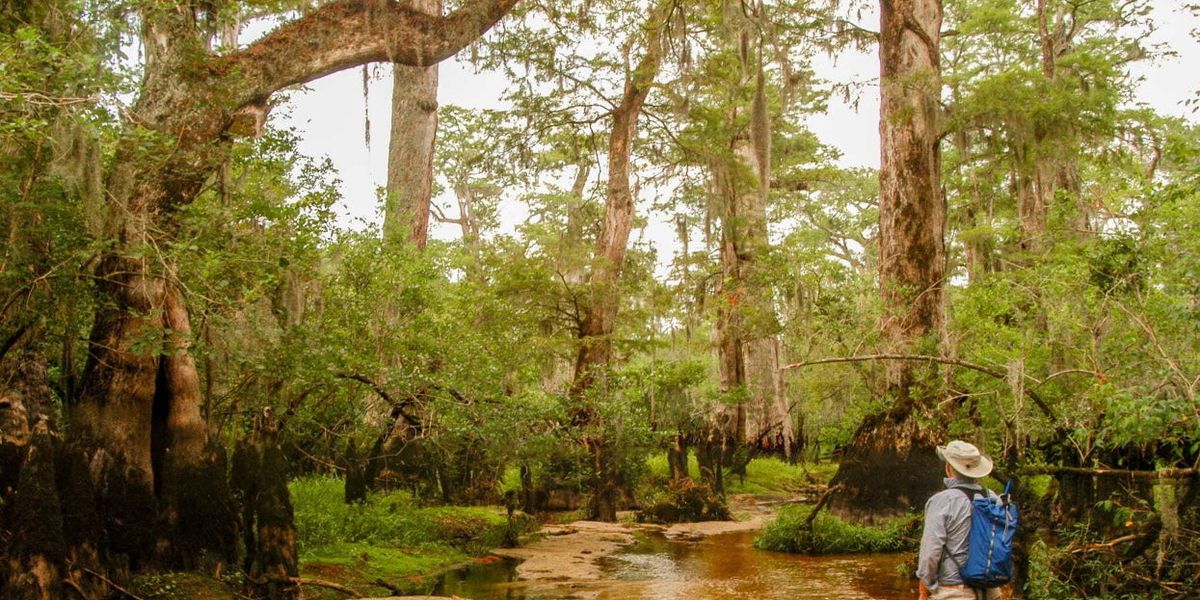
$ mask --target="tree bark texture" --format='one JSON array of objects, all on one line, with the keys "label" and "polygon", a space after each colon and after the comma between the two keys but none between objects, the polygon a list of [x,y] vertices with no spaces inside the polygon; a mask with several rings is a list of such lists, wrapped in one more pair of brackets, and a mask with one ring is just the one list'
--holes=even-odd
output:
[{"label": "tree bark texture", "polygon": [[301,596],[294,579],[298,576],[298,560],[293,510],[287,488],[287,464],[278,437],[278,424],[269,409],[264,409],[262,414],[255,418],[254,429],[248,439],[240,440],[234,455],[231,478],[233,487],[237,492],[242,515],[243,539],[247,552],[245,567],[250,580],[261,594],[272,600],[290,600]]},{"label": "tree bark texture", "polygon": [[[887,352],[917,354],[923,345],[938,347],[944,332],[943,288],[945,260],[944,239],[946,208],[939,181],[939,153],[940,37],[942,9],[940,0],[882,0],[880,39],[881,80],[880,283],[884,309],[880,325]],[[935,438],[915,418],[932,400],[938,383],[937,368],[931,365],[917,366],[907,361],[894,361],[885,366],[885,390],[889,408],[866,419],[854,434],[831,484],[844,484],[845,490],[830,505],[834,513],[855,518],[899,514],[922,502],[940,485],[939,462],[934,452]]]},{"label": "tree bark texture", "polygon": [[[405,239],[419,248],[424,248],[428,242],[433,172],[433,160],[437,128],[438,66],[414,67],[398,63],[393,65],[392,114],[384,220],[384,234],[386,241],[397,242]],[[409,6],[423,14],[442,15],[442,0],[409,0]]]},{"label": "tree bark texture", "polygon": [[204,402],[194,358],[189,354],[191,330],[187,312],[180,290],[172,289],[166,294],[163,313],[166,336],[165,354],[161,358],[156,402],[162,401],[167,405],[156,407],[155,415],[165,415],[165,423],[161,424],[165,441],[157,477],[161,516],[168,538],[159,542],[159,556],[185,568],[196,568],[200,557],[207,555],[208,561],[230,563],[236,560],[236,520],[226,474],[227,466],[224,450],[210,436],[203,408]]},{"label": "tree bark texture", "polygon": [[[645,53],[626,81],[621,101],[613,111],[608,151],[608,177],[604,218],[589,279],[590,292],[581,315],[578,349],[570,395],[575,405],[573,419],[575,425],[582,428],[595,423],[597,416],[589,406],[589,393],[604,392],[604,375],[612,355],[612,337],[620,300],[619,280],[624,266],[633,219],[634,199],[630,183],[630,159],[632,142],[636,139],[637,121],[660,67],[664,51],[662,40],[662,9],[656,8],[651,11],[645,28],[647,37]],[[618,473],[608,441],[591,437],[584,441],[593,455],[593,472],[591,476],[592,499],[589,509],[589,518],[615,522],[619,491]]]},{"label": "tree bark texture", "polygon": [[683,433],[677,433],[673,438],[667,452],[667,460],[669,467],[671,480],[674,481],[690,478],[688,464],[689,445],[688,444],[688,436]]},{"label": "tree bark texture", "polygon": [[0,589],[5,598],[20,600],[56,600],[63,597],[62,573],[67,551],[56,473],[56,441],[50,434],[46,422],[40,422],[34,429],[21,470],[10,512],[11,523],[4,524],[13,531],[5,564],[0,569],[1,580]]},{"label": "tree bark texture", "polygon": [[662,60],[661,25],[653,16],[648,25],[650,36],[645,54],[627,80],[621,102],[613,112],[608,152],[608,178],[604,219],[589,279],[591,291],[582,315],[579,335],[580,343],[571,395],[577,397],[594,384],[599,370],[608,364],[612,350],[612,334],[620,300],[619,281],[628,248],[628,240],[633,222],[634,200],[630,183],[630,156],[632,143],[636,136],[637,120]]}]

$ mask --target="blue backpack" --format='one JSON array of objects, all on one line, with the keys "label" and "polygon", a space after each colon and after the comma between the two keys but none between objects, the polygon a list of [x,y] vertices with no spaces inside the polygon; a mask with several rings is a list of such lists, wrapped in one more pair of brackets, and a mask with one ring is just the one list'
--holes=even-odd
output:
[{"label": "blue backpack", "polygon": [[1013,542],[1018,524],[1018,508],[1010,499],[1011,480],[1006,486],[1003,494],[995,498],[984,492],[960,488],[972,503],[971,526],[968,541],[968,557],[965,564],[958,564],[960,574],[966,586],[984,589],[998,587],[1008,583],[1013,578],[1012,556]]}]

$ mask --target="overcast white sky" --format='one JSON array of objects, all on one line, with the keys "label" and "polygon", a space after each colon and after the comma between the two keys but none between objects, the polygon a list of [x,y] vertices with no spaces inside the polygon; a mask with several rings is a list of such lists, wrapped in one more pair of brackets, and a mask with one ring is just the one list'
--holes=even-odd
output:
[{"label": "overcast white sky", "polygon": [[[380,67],[371,70],[380,76],[370,82],[368,99],[364,104],[361,69],[344,71],[311,84],[308,92],[294,93],[289,107],[278,109],[274,120],[297,128],[302,135],[301,152],[314,157],[328,156],[341,176],[343,201],[339,212],[345,225],[376,220],[377,188],[385,184],[391,88],[390,68]],[[1194,97],[1200,85],[1200,45],[1188,32],[1200,24],[1174,0],[1157,0],[1153,17],[1159,25],[1150,42],[1166,42],[1179,56],[1139,66],[1137,73],[1145,78],[1138,89],[1138,99],[1164,113],[1197,118],[1181,102]],[[878,88],[872,85],[865,88],[855,108],[834,97],[826,114],[812,116],[808,124],[824,142],[841,150],[843,166],[878,166]],[[496,108],[506,81],[495,73],[474,73],[471,67],[456,60],[441,64],[439,103],[478,108]],[[878,70],[877,56],[874,52],[845,54],[834,60],[823,58],[817,64],[818,76],[837,82],[862,81],[876,77]],[[662,215],[652,215],[647,230],[633,234],[645,236],[660,248],[659,262],[669,262],[675,232]],[[511,206],[505,222],[520,222],[524,211],[518,206]],[[434,236],[448,239],[457,233],[457,228],[434,227]],[[369,111],[371,147],[364,142],[364,111]],[[864,25],[874,29],[876,16],[864,15]]]}]

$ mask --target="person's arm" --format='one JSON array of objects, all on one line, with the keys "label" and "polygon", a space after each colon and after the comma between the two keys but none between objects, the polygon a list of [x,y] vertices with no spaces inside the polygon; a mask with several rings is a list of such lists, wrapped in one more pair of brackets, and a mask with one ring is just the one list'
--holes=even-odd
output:
[{"label": "person's arm", "polygon": [[929,600],[929,591],[925,584],[925,583],[922,579],[919,583],[919,589],[918,600]]},{"label": "person's arm", "polygon": [[935,590],[938,584],[939,567],[946,541],[946,513],[943,501],[936,495],[926,503],[924,528],[921,542],[916,575],[920,581],[921,590],[924,595],[920,596],[922,600],[927,597],[928,591]]}]

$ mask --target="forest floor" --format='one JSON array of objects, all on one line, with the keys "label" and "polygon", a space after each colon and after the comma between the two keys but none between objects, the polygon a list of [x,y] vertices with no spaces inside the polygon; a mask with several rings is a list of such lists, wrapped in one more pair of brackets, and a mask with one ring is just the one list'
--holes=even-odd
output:
[{"label": "forest floor", "polygon": [[[364,506],[344,505],[340,480],[322,477],[297,480],[290,485],[301,549],[301,577],[305,580],[304,597],[313,600],[346,599],[345,593],[320,585],[329,582],[375,598],[438,598],[434,596],[403,596],[432,592],[445,573],[510,558],[521,562],[515,566],[518,585],[572,589],[577,597],[588,597],[588,587],[603,585],[602,560],[650,536],[662,536],[669,540],[689,542],[720,534],[757,531],[774,519],[780,507],[813,502],[832,470],[824,466],[795,466],[770,458],[751,461],[746,477],[727,480],[729,505],[735,520],[663,525],[636,523],[634,511],[621,512],[617,524],[574,519],[571,513],[555,515],[559,522],[540,525],[524,516],[516,524],[523,543],[519,548],[498,548],[508,526],[501,507],[420,507],[403,493],[374,495]],[[228,582],[192,574],[158,575],[138,583],[137,590],[142,598],[162,600],[181,598],[220,600],[236,598]],[[651,460],[652,482],[643,494],[652,495],[665,486],[665,466]]]}]

